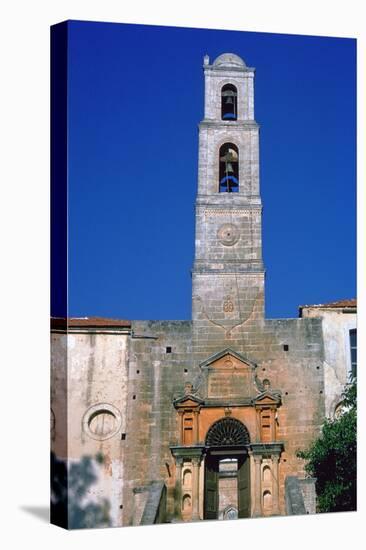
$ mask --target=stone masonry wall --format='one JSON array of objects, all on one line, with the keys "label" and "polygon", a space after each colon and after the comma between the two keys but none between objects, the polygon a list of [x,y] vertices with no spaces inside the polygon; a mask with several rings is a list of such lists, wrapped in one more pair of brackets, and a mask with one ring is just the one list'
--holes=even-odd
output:
[{"label": "stone masonry wall", "polygon": [[237,200],[236,197],[244,196],[249,197],[259,195],[259,130],[255,123],[236,123],[236,127],[224,122],[210,124],[209,122],[204,121],[200,123],[199,144],[198,189],[198,195],[211,195],[218,192],[219,180],[219,151],[221,146],[225,143],[233,143],[239,148],[239,192],[234,194],[235,198],[230,200]]},{"label": "stone masonry wall", "polygon": [[228,83],[235,85],[238,92],[238,120],[243,121],[253,120],[254,116],[254,70],[249,68],[242,71],[228,69],[224,72],[220,70],[215,70],[212,66],[205,69],[205,119],[215,119],[217,120],[221,118],[221,88]]},{"label": "stone masonry wall", "polygon": [[[189,321],[137,321],[133,323],[133,336],[122,335],[78,334],[53,336],[61,351],[69,345],[68,403],[69,419],[68,447],[70,463],[80,463],[84,457],[92,457],[96,478],[88,491],[88,501],[96,503],[108,500],[110,525],[136,525],[137,515],[141,519],[145,489],[153,480],[166,483],[168,520],[174,509],[174,479],[175,465],[169,446],[178,444],[178,418],[172,400],[182,393],[185,383],[190,381],[200,391],[201,370],[199,365],[213,354],[229,348],[241,354],[256,365],[256,374],[260,380],[269,379],[272,388],[282,391],[282,402],[277,415],[277,440],[284,442],[284,451],[279,462],[280,512],[285,513],[285,478],[290,475],[304,477],[303,462],[296,457],[296,452],[307,447],[318,432],[324,416],[323,346],[320,318],[251,321],[230,333],[210,322],[207,333],[198,325]],[[54,448],[57,449],[57,428],[62,410],[62,394],[65,384],[62,377],[53,386],[53,408],[55,416],[55,428]],[[201,414],[207,431],[212,422],[224,414],[223,405],[217,409],[206,409]],[[90,430],[104,430],[109,427],[118,430],[106,439],[96,437]],[[101,404],[106,408],[104,429],[93,416]],[[60,376],[63,353],[53,355],[53,368]],[[255,428],[255,414],[248,426],[252,438],[259,440],[259,431]],[[245,414],[233,407],[233,417],[251,419],[250,407]],[[110,411],[120,414],[117,424],[108,424]],[[253,393],[253,388],[242,387],[244,397]],[[100,464],[96,458],[98,454],[104,458]],[[222,394],[223,403],[231,397]],[[203,442],[206,434],[200,431],[200,438]],[[91,422],[89,429],[86,423],[88,417]]]},{"label": "stone masonry wall", "polygon": [[[269,320],[263,323],[252,324],[231,338],[226,338],[223,329],[212,327],[210,339],[199,341],[193,331],[193,349],[191,345],[192,322],[183,321],[142,321],[133,323],[134,336],[131,340],[129,350],[129,376],[126,439],[123,443],[127,459],[124,472],[123,521],[124,525],[133,523],[133,513],[134,489],[155,480],[165,481],[167,488],[167,503],[168,513],[173,511],[174,490],[173,485],[174,463],[169,447],[178,443],[178,429],[177,414],[172,403],[174,396],[182,393],[186,381],[198,382],[201,373],[199,364],[214,353],[229,347],[256,363],[258,377],[270,379],[271,387],[282,391],[282,405],[279,409],[277,421],[277,439],[284,442],[285,450],[281,457],[279,468],[281,513],[285,513],[284,484],[287,475],[304,476],[303,462],[296,457],[297,450],[306,448],[318,432],[324,415],[321,320],[315,319],[294,319],[290,320]],[[288,345],[288,351],[284,351],[284,345]],[[167,347],[171,347],[171,353],[167,353]]]},{"label": "stone masonry wall", "polygon": [[[282,394],[282,406],[278,409],[277,428],[277,440],[283,441],[285,450],[282,454],[279,466],[280,476],[280,493],[281,513],[284,513],[284,480],[288,474],[304,476],[304,464],[296,455],[298,450],[307,448],[319,431],[324,418],[324,383],[322,331],[320,319],[279,319],[260,322],[249,322],[234,330],[227,338],[225,330],[212,324],[205,329],[194,324],[193,333],[192,350],[196,366],[211,355],[226,348],[232,349],[258,365],[256,371],[260,380],[269,379],[272,388],[280,390]],[[284,346],[289,346],[286,352]]]},{"label": "stone masonry wall", "polygon": [[[152,481],[165,481],[167,488],[167,509],[173,511],[173,486],[174,462],[168,445],[178,443],[178,427],[176,413],[172,402],[175,395],[182,391],[185,382],[192,379],[191,332],[191,321],[135,321],[133,325],[133,336],[130,341],[129,356],[129,379],[127,403],[127,418],[126,439],[123,443],[125,452],[128,458],[125,471],[125,488],[123,498],[123,524],[129,525],[133,523],[134,507],[134,489],[148,484]],[[170,346],[171,353],[166,352]]]},{"label": "stone masonry wall", "polygon": [[[67,459],[73,481],[69,488],[70,507],[68,511],[75,516],[68,519],[73,527],[85,527],[87,505],[94,505],[94,514],[91,527],[121,525],[121,511],[124,472],[124,451],[120,435],[126,431],[126,420],[127,366],[126,359],[128,336],[119,334],[87,333],[60,334],[54,333],[52,337],[53,344],[52,363],[52,408],[55,419],[55,428],[53,449],[59,459]],[[65,382],[59,377],[66,357],[67,359],[67,393]],[[60,442],[67,437],[67,455],[63,455]],[[84,495],[79,497],[75,491],[76,482]],[[67,415],[62,400],[62,396],[67,397]]]},{"label": "stone masonry wall", "polygon": [[351,359],[349,331],[357,327],[357,313],[343,313],[342,308],[336,309],[330,309],[318,307],[313,308],[309,307],[303,308],[302,313],[303,317],[310,318],[321,318],[323,334],[325,344],[324,353],[325,402],[325,412],[326,416],[332,418],[338,405],[342,399],[342,393],[346,383],[350,381],[351,365]]}]

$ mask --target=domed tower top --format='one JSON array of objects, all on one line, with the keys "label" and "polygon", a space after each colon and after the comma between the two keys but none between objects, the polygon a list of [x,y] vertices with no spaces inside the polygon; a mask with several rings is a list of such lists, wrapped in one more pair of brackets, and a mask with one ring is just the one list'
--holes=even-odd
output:
[{"label": "domed tower top", "polygon": [[224,53],[217,57],[213,63],[213,66],[217,68],[222,67],[229,68],[234,67],[241,68],[245,68],[246,64],[244,60],[237,55],[233,53]]},{"label": "domed tower top", "polygon": [[[204,56],[203,65],[205,77],[205,120],[210,120],[223,121],[233,123],[235,122],[254,121],[254,77],[255,69],[247,66],[245,62],[239,55],[232,53],[224,53],[220,55],[210,65],[210,59],[208,55]],[[230,110],[230,105],[232,108],[232,113]]]}]

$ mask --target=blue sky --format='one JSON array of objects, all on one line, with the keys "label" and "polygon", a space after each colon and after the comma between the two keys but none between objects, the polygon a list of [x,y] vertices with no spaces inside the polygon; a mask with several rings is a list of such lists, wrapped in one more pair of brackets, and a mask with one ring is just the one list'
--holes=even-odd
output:
[{"label": "blue sky", "polygon": [[203,55],[209,54],[211,62],[223,52],[234,52],[256,69],[255,90],[255,117],[260,126],[260,176],[263,207],[263,255],[266,272],[266,314],[267,318],[296,317],[299,304],[325,302],[354,297],[356,292],[356,173],[355,135],[356,129],[356,41],[351,39],[325,38],[277,34],[83,22],[71,21],[69,29],[69,316],[94,315],[129,319],[189,319],[191,315],[191,271],[194,254],[194,206],[197,182],[198,144],[198,124],[203,117]]}]

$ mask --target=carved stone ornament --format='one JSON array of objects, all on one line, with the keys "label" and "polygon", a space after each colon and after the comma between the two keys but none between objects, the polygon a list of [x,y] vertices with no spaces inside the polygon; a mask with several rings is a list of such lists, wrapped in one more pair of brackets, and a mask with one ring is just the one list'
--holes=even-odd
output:
[{"label": "carved stone ornament", "polygon": [[237,243],[240,237],[240,233],[238,228],[235,224],[227,223],[220,226],[218,230],[217,235],[219,242],[225,246],[232,246]]},{"label": "carved stone ornament", "polygon": [[203,401],[199,393],[197,388],[194,388],[193,384],[189,381],[185,383],[183,391],[178,393],[173,396],[173,402],[174,406],[179,408],[184,407],[190,406],[196,407],[203,403]]},{"label": "carved stone ornament", "polygon": [[184,391],[184,395],[188,395],[193,394],[193,386],[191,382],[186,382],[185,384]]},{"label": "carved stone ornament", "polygon": [[84,432],[93,439],[101,441],[111,438],[119,431],[122,421],[121,412],[114,406],[107,403],[99,403],[91,407],[85,412],[82,423]]}]

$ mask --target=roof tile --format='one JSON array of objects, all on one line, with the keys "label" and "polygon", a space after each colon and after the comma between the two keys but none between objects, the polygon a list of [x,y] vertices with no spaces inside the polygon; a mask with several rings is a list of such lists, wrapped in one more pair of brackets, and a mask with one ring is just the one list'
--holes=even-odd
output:
[{"label": "roof tile", "polygon": [[80,328],[84,327],[91,328],[127,328],[131,327],[131,321],[127,320],[106,318],[102,317],[79,317],[81,318],[73,317],[66,318],[58,317],[51,317],[51,329],[62,329],[66,330],[66,327],[74,327]]}]

